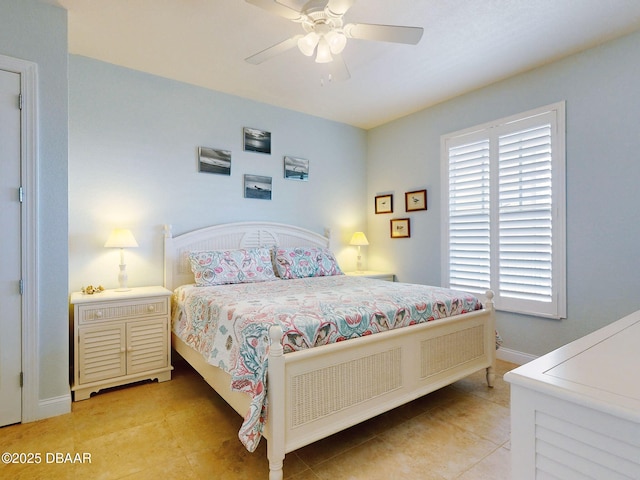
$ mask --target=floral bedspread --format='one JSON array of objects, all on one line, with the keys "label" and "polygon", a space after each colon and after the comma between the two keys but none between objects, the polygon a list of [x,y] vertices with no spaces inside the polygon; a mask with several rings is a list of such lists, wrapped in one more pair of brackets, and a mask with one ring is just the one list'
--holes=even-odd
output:
[{"label": "floral bedspread", "polygon": [[481,309],[483,304],[475,297],[467,293],[422,285],[395,283],[365,278],[339,275],[335,276],[201,287],[186,285],[175,289],[172,325],[173,331],[190,346],[201,353],[210,364],[222,368],[232,376],[232,390],[249,393],[252,398],[251,406],[239,433],[239,438],[249,451],[254,451],[260,440],[266,418],[266,378],[269,343],[268,329],[271,325],[278,324],[283,328],[282,342],[285,353],[335,342]]}]

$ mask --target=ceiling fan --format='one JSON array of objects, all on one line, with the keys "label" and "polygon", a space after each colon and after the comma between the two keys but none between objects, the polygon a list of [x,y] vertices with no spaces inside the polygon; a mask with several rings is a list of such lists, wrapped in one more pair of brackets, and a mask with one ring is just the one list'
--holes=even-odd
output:
[{"label": "ceiling fan", "polygon": [[297,35],[276,44],[245,59],[249,63],[257,65],[296,46],[306,56],[316,55],[316,63],[329,63],[331,68],[330,78],[345,80],[351,77],[341,55],[349,38],[409,44],[415,45],[420,41],[424,28],[418,27],[356,23],[343,23],[343,17],[356,0],[311,0],[305,3],[300,10],[285,4],[285,0],[246,0],[247,2],[274,14],[301,24],[305,33]]}]

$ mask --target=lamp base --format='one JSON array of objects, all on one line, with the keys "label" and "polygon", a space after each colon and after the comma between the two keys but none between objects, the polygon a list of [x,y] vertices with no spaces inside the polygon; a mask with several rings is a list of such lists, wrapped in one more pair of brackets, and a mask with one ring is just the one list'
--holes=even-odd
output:
[{"label": "lamp base", "polygon": [[128,276],[127,272],[126,271],[126,264],[120,264],[119,267],[120,271],[118,276],[119,286],[120,287],[115,290],[117,292],[122,292],[129,291],[132,289],[127,286]]}]

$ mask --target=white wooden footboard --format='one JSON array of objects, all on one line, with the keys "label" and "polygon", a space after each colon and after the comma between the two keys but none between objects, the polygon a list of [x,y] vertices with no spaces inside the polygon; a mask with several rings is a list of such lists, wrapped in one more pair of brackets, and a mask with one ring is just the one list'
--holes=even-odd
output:
[{"label": "white wooden footboard", "polygon": [[[282,479],[282,464],[285,454],[408,402],[452,383],[486,367],[489,386],[493,385],[495,357],[495,326],[492,293],[488,292],[489,299],[484,310],[307,350],[290,353],[283,355],[273,348],[269,359],[268,384],[269,408],[266,433],[270,470],[270,480]],[[282,333],[279,327],[272,327],[271,338],[279,342]]]}]

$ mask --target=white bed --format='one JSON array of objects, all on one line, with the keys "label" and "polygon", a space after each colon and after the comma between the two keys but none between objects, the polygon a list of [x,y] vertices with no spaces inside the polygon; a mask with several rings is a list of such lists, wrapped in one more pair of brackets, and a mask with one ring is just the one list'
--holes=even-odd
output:
[{"label": "white bed", "polygon": [[[387,411],[463,378],[479,370],[486,369],[488,385],[493,387],[496,343],[494,310],[491,291],[486,294],[485,309],[300,351],[284,354],[280,340],[284,332],[277,325],[270,329],[271,346],[268,359],[268,414],[264,434],[266,440],[271,480],[282,480],[285,454]],[[165,286],[171,290],[194,281],[187,255],[192,251],[255,248],[267,246],[291,247],[304,246],[331,247],[328,237],[295,226],[263,222],[244,222],[212,226],[173,237],[169,225],[165,230]],[[231,376],[221,369],[210,365],[200,353],[172,333],[172,345],[242,417],[248,411],[251,400],[248,395],[230,390]],[[321,393],[328,391],[349,392],[336,401]],[[358,378],[361,382],[347,384],[347,378]]]}]

